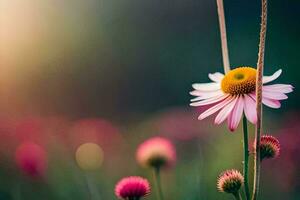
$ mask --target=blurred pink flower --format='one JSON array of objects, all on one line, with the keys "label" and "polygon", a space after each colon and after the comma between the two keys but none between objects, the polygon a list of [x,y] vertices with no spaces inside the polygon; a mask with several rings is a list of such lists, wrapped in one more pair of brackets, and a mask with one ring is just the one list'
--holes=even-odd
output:
[{"label": "blurred pink flower", "polygon": [[38,118],[36,117],[34,118],[26,118],[19,121],[16,125],[16,135],[17,139],[21,142],[31,140],[29,141],[41,142],[43,141],[42,137],[44,137],[44,134],[43,134],[45,127],[45,122],[42,118]]},{"label": "blurred pink flower", "polygon": [[78,146],[79,146],[84,143],[91,142],[98,144],[105,150],[103,151],[110,153],[110,152],[115,150],[115,146],[116,147],[122,143],[122,139],[123,139],[117,128],[114,127],[109,121],[99,118],[87,118],[89,119],[84,119],[76,121],[69,131],[70,136],[69,138],[73,148],[76,150]]},{"label": "blurred pink flower", "polygon": [[18,167],[26,174],[33,177],[43,177],[45,174],[47,167],[47,156],[45,150],[39,145],[35,143],[31,142],[24,142],[16,149],[15,156],[15,160]]},{"label": "blurred pink flower", "polygon": [[141,177],[135,176],[130,176],[132,177],[127,177],[120,180],[116,185],[115,190],[115,194],[119,199],[130,200],[139,199],[149,194],[150,192],[150,185],[147,179],[145,179]]},{"label": "blurred pink flower", "polygon": [[159,133],[163,133],[161,134],[167,137],[178,140],[187,141],[192,140],[198,138],[203,138],[208,136],[208,126],[203,122],[201,123],[193,118],[190,117],[193,116],[197,116],[198,112],[194,110],[183,108],[173,108],[175,109],[168,110],[160,114],[158,118],[156,119],[155,120],[154,125]]},{"label": "blurred pink flower", "polygon": [[277,184],[281,190],[289,193],[294,192],[299,192],[300,182],[299,178],[300,176],[300,157],[297,155],[300,155],[300,141],[299,132],[300,128],[299,113],[295,113],[293,114],[289,114],[287,117],[283,116],[283,123],[284,127],[278,132],[277,137],[280,142],[280,149],[281,147],[280,155],[278,158],[278,162],[266,162],[264,168],[269,169],[265,172],[271,173],[269,175],[272,179],[272,183]]},{"label": "blurred pink flower", "polygon": [[[114,159],[106,159],[103,165],[103,169],[107,169],[109,173],[115,168],[120,165],[123,161],[124,157],[120,156],[120,152],[125,151],[124,149],[126,148],[125,143],[123,137],[119,131],[112,123],[107,120],[100,118],[86,118],[88,119],[77,120],[74,124],[68,131],[67,143],[70,148],[71,152],[69,153],[73,154],[81,144],[88,143],[94,143],[98,145],[102,148],[105,155],[109,155],[109,157]],[[121,169],[123,169],[127,166],[123,166],[125,167]],[[121,171],[119,169],[118,173]]]},{"label": "blurred pink flower", "polygon": [[0,121],[0,136],[1,140],[0,151],[1,156],[5,156],[8,158],[12,157],[11,156],[11,153],[14,152],[15,147],[17,143],[15,136],[15,120],[6,118],[1,118]]},{"label": "blurred pink flower", "polygon": [[[213,74],[209,74],[209,78],[214,82],[208,83],[197,83],[192,85],[195,90],[190,93],[192,95],[197,97],[192,100],[191,106],[201,106],[210,105],[211,107],[201,114],[197,119],[201,120],[219,111],[215,119],[215,124],[220,124],[227,119],[229,129],[233,131],[237,128],[244,112],[247,118],[251,123],[255,124],[257,120],[256,107],[255,101],[256,97],[255,91],[256,85],[256,69],[249,67],[239,67],[232,70],[224,75],[218,72]],[[272,85],[263,86],[263,97],[262,102],[267,106],[273,108],[280,108],[280,101],[288,98],[286,94],[293,91],[293,86],[286,84],[274,84]],[[278,70],[271,76],[263,76],[263,82],[264,84],[268,83],[278,78],[283,70]]]},{"label": "blurred pink flower", "polygon": [[169,167],[175,164],[176,160],[176,151],[174,145],[167,139],[160,137],[153,137],[140,144],[137,150],[136,157],[139,164],[146,167]]}]

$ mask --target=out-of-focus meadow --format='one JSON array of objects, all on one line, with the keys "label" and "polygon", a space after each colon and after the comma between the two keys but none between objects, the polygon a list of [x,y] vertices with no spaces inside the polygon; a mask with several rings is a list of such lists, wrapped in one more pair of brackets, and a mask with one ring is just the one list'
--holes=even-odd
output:
[{"label": "out-of-focus meadow", "polygon": [[[166,199],[200,200],[231,199],[231,196],[219,193],[216,188],[216,178],[221,171],[231,168],[242,169],[242,136],[241,127],[233,134],[223,125],[214,127],[212,118],[201,121],[196,120],[200,111],[189,107],[191,84],[195,82],[208,82],[207,74],[211,72],[222,71],[222,61],[215,1],[205,0],[153,0],[149,1],[133,0],[75,0],[71,1],[49,0],[38,1],[34,0],[0,0],[0,200],[30,200],[40,199],[47,200],[88,199],[89,195],[85,179],[86,173],[79,169],[75,161],[75,150],[81,143],[90,142],[99,144],[104,152],[104,162],[100,169],[92,173],[92,180],[103,199],[115,199],[114,186],[120,178],[130,175],[146,176],[152,184],[152,172],[142,168],[136,163],[135,154],[137,146],[146,139],[152,136],[162,136],[170,139],[176,146],[178,161],[173,169],[163,171],[162,175],[163,187]],[[290,94],[288,100],[283,101],[280,110],[264,108],[264,130],[269,134],[276,135],[281,143],[281,154],[279,159],[263,161],[260,199],[300,199],[300,150],[299,87],[300,1],[269,1],[269,19],[266,49],[265,74],[269,75],[279,68],[284,70],[279,82],[292,84],[295,88],[295,92]],[[225,1],[225,6],[231,66],[256,66],[260,17],[260,1]],[[46,156],[44,175],[39,178],[25,175],[16,163],[15,151],[22,144],[29,141],[38,144],[45,149]],[[254,135],[254,127],[250,125],[250,137]],[[147,199],[156,199],[154,192]]]}]

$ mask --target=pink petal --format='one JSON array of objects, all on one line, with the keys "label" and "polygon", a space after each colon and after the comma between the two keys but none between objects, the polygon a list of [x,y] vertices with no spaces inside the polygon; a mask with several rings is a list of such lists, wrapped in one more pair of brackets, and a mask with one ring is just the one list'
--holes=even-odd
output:
[{"label": "pink petal", "polygon": [[197,90],[204,91],[210,91],[219,90],[221,88],[220,83],[216,83],[214,82],[212,83],[198,83],[192,84],[192,87]]},{"label": "pink petal", "polygon": [[230,95],[228,94],[221,94],[219,95],[208,99],[202,100],[204,101],[194,102],[189,105],[192,106],[200,106],[207,105],[211,104],[216,103],[223,100],[224,99]]},{"label": "pink petal", "polygon": [[234,108],[229,117],[228,118],[228,125],[230,130],[232,131],[236,130],[236,129],[238,126],[242,116],[243,112],[244,103],[244,99],[243,97],[239,97],[237,103],[236,103]]},{"label": "pink petal", "polygon": [[263,97],[270,99],[277,100],[283,100],[288,98],[288,96],[283,93],[273,92],[262,91],[264,92],[262,93]]},{"label": "pink petal", "polygon": [[281,106],[280,102],[278,100],[274,100],[266,98],[263,97],[262,99],[262,103],[269,107],[274,108],[280,108]]},{"label": "pink petal", "polygon": [[204,96],[210,94],[217,93],[215,92],[220,92],[221,91],[223,93],[221,89],[220,90],[210,91],[204,91],[194,90],[190,92],[191,95],[196,96]]},{"label": "pink petal", "polygon": [[210,79],[211,80],[215,82],[221,82],[224,77],[225,76],[221,73],[218,72],[211,74],[208,75]]},{"label": "pink petal", "polygon": [[263,84],[268,83],[276,79],[281,75],[282,71],[281,69],[277,70],[273,75],[269,76],[263,76],[263,83],[265,83]]},{"label": "pink petal", "polygon": [[[278,100],[274,100],[266,98],[263,96],[262,99],[262,103],[267,106],[273,108],[280,108],[281,106],[280,102]],[[255,93],[252,93],[248,95],[250,96],[254,99],[256,100],[256,95]]]},{"label": "pink petal", "polygon": [[204,112],[197,118],[200,120],[201,120],[213,114],[225,106],[229,103],[235,99],[231,97],[228,97],[228,98],[221,102],[215,105]]},{"label": "pink petal", "polygon": [[244,110],[246,117],[252,124],[256,124],[257,120],[256,104],[253,98],[252,98],[247,95],[245,95],[244,98]]},{"label": "pink petal", "polygon": [[288,93],[289,93],[293,91],[293,86],[288,84],[275,84],[271,85],[263,86],[263,91],[273,92]]},{"label": "pink petal", "polygon": [[231,112],[235,106],[237,102],[238,98],[239,97],[235,97],[234,100],[229,103],[225,106],[224,107],[219,113],[216,117],[215,119],[215,123],[217,124],[221,124],[228,116]]},{"label": "pink petal", "polygon": [[198,101],[206,99],[213,98],[224,94],[223,93],[220,89],[219,91],[213,92],[207,92],[207,93],[197,97],[193,99],[191,99],[191,102]]}]

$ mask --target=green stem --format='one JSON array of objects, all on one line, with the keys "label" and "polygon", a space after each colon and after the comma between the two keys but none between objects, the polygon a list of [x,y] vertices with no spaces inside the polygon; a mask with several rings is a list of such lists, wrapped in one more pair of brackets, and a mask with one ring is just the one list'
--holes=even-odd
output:
[{"label": "green stem", "polygon": [[162,189],[160,175],[160,167],[155,167],[154,170],[154,178],[157,194],[157,196],[158,200],[164,200]]},{"label": "green stem", "polygon": [[92,179],[92,174],[87,174],[86,172],[85,176],[86,182],[90,196],[90,200],[100,200],[100,196],[98,191],[95,185],[93,180]]},{"label": "green stem", "polygon": [[236,200],[242,200],[241,194],[238,192],[234,193],[233,194]]},{"label": "green stem", "polygon": [[243,165],[244,183],[246,198],[246,200],[249,200],[250,198],[249,186],[248,179],[248,170],[249,156],[248,139],[248,135],[247,120],[245,114],[243,117],[243,125],[244,139],[243,143],[244,147],[244,160]]},{"label": "green stem", "polygon": [[21,200],[22,198],[21,190],[22,186],[22,182],[20,181],[18,181],[15,185],[15,187],[13,187],[12,195],[12,199],[15,200]]}]

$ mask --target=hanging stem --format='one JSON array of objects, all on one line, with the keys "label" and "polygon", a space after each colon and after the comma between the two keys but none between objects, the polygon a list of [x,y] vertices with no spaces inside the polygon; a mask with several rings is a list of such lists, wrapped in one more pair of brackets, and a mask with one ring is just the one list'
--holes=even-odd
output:
[{"label": "hanging stem", "polygon": [[258,197],[259,188],[260,174],[260,166],[261,162],[260,155],[260,140],[262,125],[262,81],[264,65],[265,42],[266,38],[267,24],[267,0],[262,0],[262,8],[261,25],[260,36],[259,49],[257,65],[256,89],[256,103],[257,117],[257,121],[255,135],[255,143],[254,164],[254,178],[253,193],[252,200],[256,200]]},{"label": "hanging stem", "polygon": [[154,170],[154,179],[156,187],[157,195],[158,200],[164,200],[162,189],[160,175],[160,167],[155,167]]},{"label": "hanging stem", "polygon": [[219,22],[220,31],[221,39],[222,54],[223,60],[223,65],[225,74],[230,71],[230,67],[228,51],[227,38],[226,29],[225,18],[224,9],[223,0],[217,0],[217,6]]},{"label": "hanging stem", "polygon": [[243,125],[244,139],[243,143],[244,147],[244,161],[243,165],[244,183],[246,198],[246,200],[249,200],[250,198],[249,186],[248,179],[248,170],[249,156],[248,139],[248,135],[247,120],[245,114],[243,117]]}]

